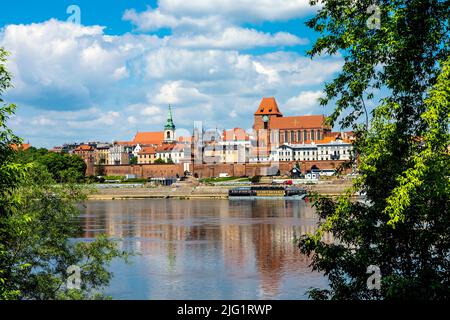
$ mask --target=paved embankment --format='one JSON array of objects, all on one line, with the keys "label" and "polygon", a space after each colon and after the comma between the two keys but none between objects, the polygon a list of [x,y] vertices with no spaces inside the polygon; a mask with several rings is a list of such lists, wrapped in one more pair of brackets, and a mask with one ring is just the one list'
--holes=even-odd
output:
[{"label": "paved embankment", "polygon": [[[228,190],[234,187],[232,186],[197,186],[185,185],[166,187],[147,187],[134,185],[126,187],[124,186],[118,187],[110,186],[112,187],[102,186],[101,188],[97,188],[97,192],[88,197],[89,199],[96,200],[133,199],[158,198],[167,198],[190,199],[196,198],[221,199],[228,199]],[[328,182],[304,185],[299,186],[304,187],[311,192],[318,192],[322,194],[334,196],[341,194],[349,185],[349,182],[339,181],[330,183]]]}]

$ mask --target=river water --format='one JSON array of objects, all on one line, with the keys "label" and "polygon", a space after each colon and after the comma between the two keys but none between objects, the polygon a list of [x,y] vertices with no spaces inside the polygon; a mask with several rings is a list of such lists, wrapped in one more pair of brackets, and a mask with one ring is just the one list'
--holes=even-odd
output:
[{"label": "river water", "polygon": [[105,293],[117,299],[307,299],[307,290],[311,287],[327,287],[326,278],[321,274],[311,271],[309,259],[301,254],[295,244],[295,239],[306,232],[314,231],[317,219],[312,208],[305,201],[291,200],[193,200],[148,199],[140,200],[88,201],[82,209],[81,221],[85,239],[90,239],[103,232],[112,238],[121,238],[120,247],[138,254],[131,258],[131,265],[121,261],[114,261],[110,268],[114,273],[114,278]]}]

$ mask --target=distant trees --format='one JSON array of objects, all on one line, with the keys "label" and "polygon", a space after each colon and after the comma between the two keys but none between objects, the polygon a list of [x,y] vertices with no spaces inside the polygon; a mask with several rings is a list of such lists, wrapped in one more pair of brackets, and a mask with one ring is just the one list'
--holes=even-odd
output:
[{"label": "distant trees", "polygon": [[61,153],[54,153],[44,149],[37,149],[32,147],[24,151],[17,152],[16,156],[17,162],[25,164],[28,163],[33,163],[49,172],[54,180],[59,183],[76,182],[83,182],[86,170],[86,165],[82,158],[76,155],[72,155]]},{"label": "distant trees", "polygon": [[137,165],[138,163],[138,157],[134,156],[132,157],[131,157],[130,161],[130,165]]},{"label": "distant trees", "polygon": [[164,160],[161,158],[157,158],[159,159],[156,159],[154,163],[157,164],[174,164],[173,160],[170,158],[166,159],[168,160]]}]

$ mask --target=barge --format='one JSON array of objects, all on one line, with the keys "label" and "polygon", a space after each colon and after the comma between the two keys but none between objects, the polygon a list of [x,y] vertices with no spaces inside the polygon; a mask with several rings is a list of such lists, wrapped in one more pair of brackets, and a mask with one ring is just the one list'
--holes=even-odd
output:
[{"label": "barge", "polygon": [[273,199],[271,198],[277,199],[281,198],[292,199],[304,199],[308,193],[305,189],[291,186],[252,186],[250,187],[240,187],[234,188],[229,190],[229,199],[245,200],[246,199]]}]

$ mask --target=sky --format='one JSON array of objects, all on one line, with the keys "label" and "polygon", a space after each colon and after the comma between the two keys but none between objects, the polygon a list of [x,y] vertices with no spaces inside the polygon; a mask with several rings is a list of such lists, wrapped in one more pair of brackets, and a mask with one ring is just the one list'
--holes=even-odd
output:
[{"label": "sky", "polygon": [[[311,7],[308,0],[163,0],[156,1],[126,0],[109,1],[101,0],[44,1],[35,2],[16,0],[2,3],[0,18],[0,46],[10,52],[7,68],[12,73],[14,88],[6,93],[5,100],[18,106],[16,114],[9,124],[16,133],[34,146],[48,148],[70,142],[131,140],[137,131],[162,131],[167,115],[168,105],[172,105],[175,123],[181,134],[191,131],[195,121],[202,121],[204,127],[226,129],[237,127],[251,129],[253,115],[263,97],[275,97],[283,115],[329,114],[334,106],[320,107],[317,99],[321,96],[325,82],[332,80],[343,65],[341,56],[310,58],[305,54],[319,36],[305,26],[305,22],[314,15],[318,7]],[[74,4],[80,9],[79,21],[75,11],[66,10]]]}]

